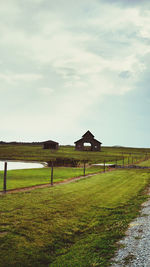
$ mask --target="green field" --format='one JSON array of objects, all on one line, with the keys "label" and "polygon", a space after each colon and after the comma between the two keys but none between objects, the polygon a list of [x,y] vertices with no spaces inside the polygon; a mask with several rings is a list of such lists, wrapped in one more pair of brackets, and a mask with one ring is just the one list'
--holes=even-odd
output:
[{"label": "green field", "polygon": [[[50,183],[51,179],[51,168],[41,168],[37,169],[27,169],[15,170],[11,170],[7,172],[7,190],[12,189],[26,187],[37,185]],[[60,167],[59,167],[54,167],[53,174],[54,175],[53,179],[54,183],[69,179],[70,178],[77,177],[83,175],[83,168]],[[86,167],[86,174],[101,172],[103,171],[103,167],[96,166]],[[4,190],[3,189],[3,171],[0,171],[0,191]]]},{"label": "green field", "polygon": [[0,197],[0,214],[1,218],[0,223],[0,266],[41,266],[51,266],[74,267],[83,266],[87,267],[96,266],[108,266],[108,263],[116,248],[115,242],[123,236],[128,224],[138,213],[139,206],[144,200],[146,196],[142,193],[145,187],[149,184],[150,178],[150,173],[146,170],[120,170],[113,172],[109,172],[84,179],[74,183],[59,186],[51,188],[40,189],[28,192],[5,195]]},{"label": "green field", "polygon": [[[86,174],[98,172],[103,170],[103,168],[97,167],[90,167],[89,163],[103,163],[104,161],[107,163],[116,163],[120,165],[125,164],[135,164],[149,156],[150,149],[117,147],[102,147],[102,151],[100,152],[75,151],[74,147],[68,146],[61,146],[58,151],[46,150],[40,145],[4,145],[0,145],[0,159],[21,160],[41,162],[59,159],[64,159],[69,161],[70,159],[79,161],[79,165],[78,168],[60,167],[54,167],[54,182],[59,182],[71,178],[83,175],[83,159],[88,161],[86,172]],[[7,178],[7,190],[12,189],[26,187],[43,184],[50,183],[51,170],[48,168],[42,168],[44,169],[18,170],[8,171]],[[0,171],[0,191],[4,190],[3,189],[3,173],[4,172]]]},{"label": "green field", "polygon": [[143,166],[150,167],[150,159],[149,159],[147,160],[146,160],[138,164],[139,165],[145,167]]},{"label": "green field", "polygon": [[[149,170],[137,170],[117,170],[98,174],[73,183],[38,189],[17,193],[0,195],[0,267],[19,266],[44,267],[81,267],[108,266],[111,258],[117,248],[116,243],[124,234],[129,222],[137,216],[141,204],[147,198],[145,188],[150,184],[150,174]],[[76,160],[80,161],[78,167],[54,167],[54,183],[66,180],[83,175],[83,160],[87,160],[86,169],[86,174],[103,172],[103,167],[97,166],[91,166],[90,163],[101,163],[105,162],[123,164],[138,164],[142,166],[150,166],[150,149],[144,149],[113,147],[102,147],[102,152],[83,152],[75,151],[73,147],[68,146],[62,147],[57,151],[43,150],[42,146],[20,145],[0,145],[0,159],[7,160],[20,160],[43,162],[54,161],[57,159]],[[7,189],[12,189],[50,183],[51,173],[51,168],[42,168],[36,169],[12,170],[7,172]],[[0,171],[0,192],[3,188],[3,171]]]},{"label": "green field", "polygon": [[22,160],[35,161],[50,161],[51,159],[55,160],[56,158],[67,159],[87,160],[91,162],[104,162],[104,160],[109,161],[123,160],[121,159],[124,157],[126,158],[131,157],[138,158],[142,158],[144,157],[146,153],[150,155],[150,149],[135,148],[115,147],[102,147],[102,151],[100,152],[75,151],[74,147],[68,146],[60,146],[60,149],[57,151],[53,150],[45,149],[40,145],[35,146],[31,145],[0,145],[0,159]]}]

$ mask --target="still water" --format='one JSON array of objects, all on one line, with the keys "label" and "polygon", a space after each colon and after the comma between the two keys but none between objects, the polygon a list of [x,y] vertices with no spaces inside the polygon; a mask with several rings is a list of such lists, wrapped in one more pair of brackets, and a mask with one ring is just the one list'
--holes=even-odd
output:
[{"label": "still water", "polygon": [[[7,161],[7,168],[8,170],[23,169],[29,169],[36,168],[40,168],[44,167],[44,165],[40,163],[26,162],[9,161]],[[4,162],[6,162],[6,161],[0,161],[0,170],[4,170]]]}]

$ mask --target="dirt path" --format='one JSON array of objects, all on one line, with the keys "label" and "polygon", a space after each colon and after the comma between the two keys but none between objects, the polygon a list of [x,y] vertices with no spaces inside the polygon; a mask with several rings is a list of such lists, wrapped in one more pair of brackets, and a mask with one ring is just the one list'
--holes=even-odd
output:
[{"label": "dirt path", "polygon": [[[62,181],[54,183],[53,186],[50,184],[41,184],[33,186],[20,188],[7,190],[7,192],[2,192],[1,190],[0,195],[9,194],[20,192],[30,191],[35,189],[48,187],[52,187],[65,184],[69,184],[69,183],[77,181],[83,179],[93,176],[96,176],[94,175],[105,173],[103,172],[97,172],[99,173],[88,174],[88,175],[76,177],[72,178]],[[106,171],[107,172],[113,171],[116,169],[108,169],[110,170]]]}]

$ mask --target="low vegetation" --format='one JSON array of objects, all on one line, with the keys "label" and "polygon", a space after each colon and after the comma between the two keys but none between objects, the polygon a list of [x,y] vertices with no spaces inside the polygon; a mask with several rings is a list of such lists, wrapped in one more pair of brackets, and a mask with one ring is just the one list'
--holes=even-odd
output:
[{"label": "low vegetation", "polygon": [[145,167],[150,167],[150,159],[143,161],[138,164],[139,165]]},{"label": "low vegetation", "polygon": [[150,173],[146,170],[119,170],[103,174],[99,174],[74,183],[59,186],[51,188],[40,189],[28,192],[0,196],[0,212],[1,216],[0,225],[0,266],[49,266],[64,267],[69,266],[74,267],[83,266],[108,266],[110,260],[116,248],[115,242],[122,237],[128,224],[138,213],[140,205],[147,196],[143,193],[150,180]]},{"label": "low vegetation", "polygon": [[[11,170],[7,172],[7,190],[12,189],[26,187],[43,184],[47,184],[51,182],[51,168],[40,168],[38,169],[29,169]],[[55,183],[75,177],[82,176],[83,174],[83,167],[78,168],[64,167],[54,167],[53,174],[53,182]],[[104,168],[99,166],[91,166],[86,168],[86,174],[90,174],[100,172],[102,172]],[[0,171],[0,191],[4,190],[3,189],[3,171]]]},{"label": "low vegetation", "polygon": [[123,156],[127,160],[128,157],[132,158],[133,157],[136,159],[144,158],[146,154],[150,154],[150,149],[135,148],[115,147],[102,147],[102,151],[100,152],[75,151],[74,147],[70,146],[60,146],[60,148],[58,151],[56,150],[43,149],[42,145],[15,145],[1,144],[0,147],[0,159],[20,160],[35,161],[46,161],[54,160],[57,158],[66,159],[68,158],[69,160],[74,159],[80,160],[80,161],[84,160],[88,160],[90,162],[98,162],[111,161],[115,162],[117,160],[122,160]]},{"label": "low vegetation", "polygon": [[[23,266],[76,267],[109,266],[110,260],[117,248],[116,241],[121,238],[124,234],[129,222],[137,215],[141,204],[147,197],[145,190],[150,182],[150,173],[148,169],[132,169],[124,170],[119,169],[111,172],[101,173],[73,183],[18,193],[8,194],[0,193],[0,266]],[[150,154],[150,149],[142,149],[118,147],[102,147],[102,152],[83,152],[75,151],[73,146],[61,146],[58,151],[44,150],[41,144],[0,144],[0,159],[7,160],[18,160],[45,162],[53,161],[57,160],[63,162],[63,160],[75,161],[79,162],[79,166],[74,168],[68,167],[54,167],[54,182],[58,182],[82,175],[83,175],[83,160],[88,161],[86,174],[101,172],[103,171],[103,167],[90,166],[90,163],[101,163],[106,162],[122,164],[139,164],[142,166],[150,166],[149,156]],[[7,189],[11,189],[32,186],[40,184],[50,183],[51,172],[51,168],[37,169],[15,170],[8,171],[7,180]],[[2,189],[3,171],[0,171],[0,192]]]}]

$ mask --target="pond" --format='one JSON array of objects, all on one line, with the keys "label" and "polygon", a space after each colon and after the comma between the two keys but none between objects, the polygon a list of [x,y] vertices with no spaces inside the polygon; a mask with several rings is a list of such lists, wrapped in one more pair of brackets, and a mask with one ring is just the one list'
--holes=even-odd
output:
[{"label": "pond", "polygon": [[4,162],[7,162],[7,168],[8,170],[23,169],[28,169],[39,168],[43,168],[44,166],[44,164],[40,163],[29,162],[25,162],[11,161],[4,161],[0,160],[0,171],[3,170],[4,170]]},{"label": "pond", "polygon": [[[108,165],[108,167],[112,167],[116,164],[105,163],[106,168]],[[91,164],[94,166],[104,166],[104,163],[99,163],[97,164]]]}]

